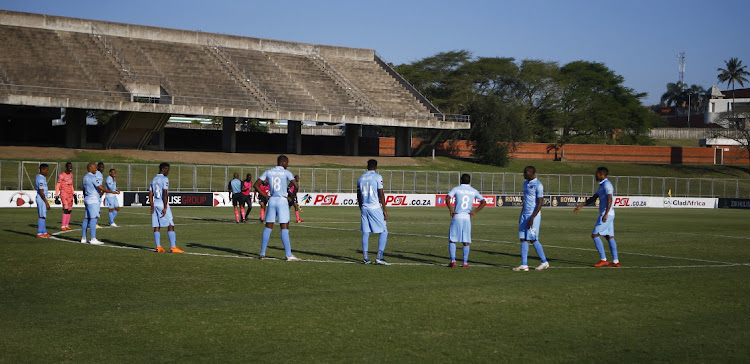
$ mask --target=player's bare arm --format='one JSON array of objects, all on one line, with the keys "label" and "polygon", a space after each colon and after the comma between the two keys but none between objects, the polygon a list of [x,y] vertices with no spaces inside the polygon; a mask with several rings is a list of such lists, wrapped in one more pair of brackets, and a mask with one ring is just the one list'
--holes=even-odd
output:
[{"label": "player's bare arm", "polygon": [[113,191],[108,189],[102,185],[101,185],[97,187],[100,191],[100,194],[106,193],[115,194],[120,194],[120,192],[118,191]]},{"label": "player's bare arm", "polygon": [[532,215],[529,219],[527,223],[527,225],[530,229],[533,225],[533,222],[536,216],[540,213],[543,203],[543,197],[541,198],[537,198],[537,204],[535,209]]},{"label": "player's bare arm", "polygon": [[613,199],[613,198],[612,194],[607,194],[607,206],[605,210],[604,215],[602,218],[602,222],[606,222],[608,220],[608,216],[612,205]]},{"label": "player's bare arm", "polygon": [[153,214],[154,212],[154,198],[153,191],[149,191],[150,210],[150,214]]},{"label": "player's bare arm", "polygon": [[163,193],[162,193],[164,204],[164,208],[162,212],[162,217],[164,217],[169,207],[168,189],[163,189]]},{"label": "player's bare arm", "polygon": [[470,212],[470,217],[472,217],[472,219],[474,215],[483,209],[486,205],[486,200],[482,200],[480,203],[480,205],[475,209]]},{"label": "player's bare arm", "polygon": [[588,205],[594,203],[598,197],[597,195],[593,195],[593,196],[589,198],[584,202],[580,204],[574,209],[574,213],[576,213],[577,214],[579,210],[583,207]]},{"label": "player's bare arm", "polygon": [[290,202],[295,201],[295,200],[299,186],[296,180],[294,179],[293,178],[290,182],[290,184],[294,187],[291,195],[289,196],[287,196],[287,198]]},{"label": "player's bare arm", "polygon": [[388,217],[386,209],[385,198],[384,192],[383,189],[378,189],[378,193],[384,216],[384,220],[387,221]]},{"label": "player's bare arm", "polygon": [[455,207],[451,203],[451,199],[449,195],[447,195],[445,196],[446,206],[448,207],[451,218],[455,215]]},{"label": "player's bare arm", "polygon": [[260,179],[257,179],[253,186],[258,194],[265,198],[266,199],[268,199],[268,195],[263,191],[261,187],[263,183],[264,182]]}]

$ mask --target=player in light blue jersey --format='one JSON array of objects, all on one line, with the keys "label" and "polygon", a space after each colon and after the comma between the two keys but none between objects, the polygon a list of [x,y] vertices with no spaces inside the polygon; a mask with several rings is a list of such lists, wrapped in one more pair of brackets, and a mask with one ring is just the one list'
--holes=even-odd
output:
[{"label": "player in light blue jersey", "polygon": [[[103,173],[105,169],[105,164],[102,162],[98,162],[97,165],[97,169],[95,173],[95,175],[98,179],[104,183],[104,178]],[[100,197],[104,197],[104,192],[99,191]],[[101,227],[97,222],[96,228],[101,228]]]},{"label": "player in light blue jersey", "polygon": [[176,235],[172,213],[169,204],[169,181],[168,177],[170,169],[169,163],[164,162],[159,165],[159,173],[152,180],[149,189],[150,210],[155,243],[157,253],[162,253],[167,251],[160,245],[160,227],[168,227],[168,236],[170,243],[170,253],[185,253],[176,244]]},{"label": "player in light blue jersey", "polygon": [[[597,192],[583,203],[577,206],[574,211],[575,214],[583,207],[599,200],[599,215],[591,235],[600,256],[600,261],[593,266],[595,267],[620,267],[620,265],[614,233],[614,227],[615,213],[613,205],[614,200],[613,196],[614,190],[612,183],[608,179],[608,169],[605,167],[599,167],[595,175],[599,185]],[[608,240],[611,253],[613,257],[612,262],[608,262],[600,236],[604,236]]]},{"label": "player in light blue jersey", "polygon": [[519,220],[519,225],[518,229],[521,246],[521,254],[522,262],[520,266],[513,268],[513,271],[529,271],[528,260],[529,243],[532,243],[542,263],[534,269],[540,271],[549,268],[549,264],[544,253],[542,245],[539,240],[541,217],[541,210],[544,199],[544,189],[543,185],[535,176],[536,171],[534,166],[526,166],[523,173],[525,179],[523,187],[523,193],[522,197],[523,205]]},{"label": "player in light blue jersey", "polygon": [[[107,206],[109,210],[109,221],[110,227],[118,227],[114,220],[118,213],[119,213],[120,207],[118,198],[116,194],[106,193],[105,197],[105,201]],[[118,191],[117,187],[116,176],[116,170],[113,168],[109,170],[109,174],[106,179],[106,188],[112,191]]]},{"label": "player in light blue jersey", "polygon": [[379,233],[379,242],[378,251],[375,263],[378,265],[389,265],[385,260],[383,256],[386,247],[388,234],[386,221],[388,217],[385,202],[385,197],[383,189],[383,180],[381,175],[377,173],[377,162],[374,158],[367,161],[367,171],[357,180],[357,199],[361,214],[362,249],[363,253],[363,264],[370,264],[368,253],[370,233]]},{"label": "player in light blue jersey", "polygon": [[[470,175],[466,174],[462,174],[460,178],[461,184],[451,189],[445,198],[446,204],[452,218],[449,229],[449,248],[450,260],[449,267],[455,267],[457,264],[455,259],[456,255],[456,243],[463,243],[463,262],[462,267],[468,267],[468,259],[470,250],[471,238],[471,220],[475,214],[484,208],[486,204],[485,198],[474,188],[470,184]],[[479,205],[476,209],[472,209],[475,200],[481,201]]]},{"label": "player in light blue jersey", "polygon": [[[268,200],[267,211],[265,215],[266,223],[262,236],[261,250],[259,259],[265,259],[266,255],[266,250],[270,237],[274,223],[278,222],[280,224],[282,241],[285,251],[286,261],[297,261],[301,260],[292,254],[289,232],[289,223],[290,219],[288,203],[292,200],[288,194],[287,189],[290,183],[294,186],[294,194],[299,189],[292,173],[287,170],[289,159],[284,155],[280,155],[277,159],[277,166],[264,172],[255,182],[254,187],[260,195]],[[268,192],[264,191],[261,186],[264,182],[268,182]]]},{"label": "player in light blue jersey", "polygon": [[38,231],[36,235],[37,238],[48,238],[52,236],[46,232],[46,220],[47,212],[50,208],[50,205],[47,199],[48,185],[46,176],[48,175],[49,167],[46,163],[39,164],[39,173],[35,179],[35,188],[37,193],[36,200],[38,215]]},{"label": "player in light blue jersey", "polygon": [[[110,190],[102,185],[102,180],[95,175],[97,165],[92,162],[87,165],[88,173],[82,178],[82,188],[84,196],[85,215],[82,225],[82,236],[81,243],[89,243],[93,245],[102,245],[103,243],[96,239],[97,220],[99,220],[101,203],[101,194],[106,193],[119,194],[119,192]],[[90,230],[90,240],[87,240],[87,230]]]}]

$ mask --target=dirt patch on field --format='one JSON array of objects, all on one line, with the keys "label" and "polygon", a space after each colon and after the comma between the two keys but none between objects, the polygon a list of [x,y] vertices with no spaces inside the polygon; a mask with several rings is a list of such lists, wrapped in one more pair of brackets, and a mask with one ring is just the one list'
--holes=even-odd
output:
[{"label": "dirt patch on field", "polygon": [[[12,146],[0,146],[0,159],[58,161],[77,158],[81,153],[158,162],[164,161],[191,164],[222,165],[275,165],[277,154],[259,154],[208,152],[180,151],[156,151],[113,149],[108,150],[88,149],[76,149],[49,147]],[[324,155],[289,155],[291,166],[319,166],[324,165],[365,166],[369,157],[332,156]],[[381,157],[375,157],[381,166],[414,166],[422,164],[416,159],[407,157]]]}]

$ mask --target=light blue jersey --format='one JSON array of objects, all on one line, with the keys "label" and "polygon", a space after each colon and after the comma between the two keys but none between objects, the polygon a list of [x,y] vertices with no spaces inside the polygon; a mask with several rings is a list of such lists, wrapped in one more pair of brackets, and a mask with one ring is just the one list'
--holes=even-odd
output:
[{"label": "light blue jersey", "polygon": [[454,211],[456,216],[461,215],[462,216],[468,217],[473,208],[474,200],[483,201],[484,197],[474,188],[467,184],[462,184],[451,189],[448,195],[451,199],[455,198],[456,201]]},{"label": "light blue jersey", "polygon": [[231,192],[234,194],[238,194],[242,192],[242,181],[236,178],[235,178],[230,181]]},{"label": "light blue jersey", "polygon": [[[282,166],[277,166],[264,172],[259,178],[261,181],[268,181],[269,185],[269,197],[288,197],[287,188],[290,181],[294,180],[293,174]],[[241,187],[240,187],[237,193],[241,192]]]},{"label": "light blue jersey", "polygon": [[[614,190],[613,186],[609,180],[605,178],[604,180],[599,183],[600,185],[596,193],[599,197],[599,209],[600,215],[603,215],[607,208],[608,201],[607,199],[607,195],[612,194],[614,199]],[[612,205],[609,211],[610,216],[615,214],[614,207],[614,200]]]},{"label": "light blue jersey", "polygon": [[[47,179],[42,174],[38,174],[35,179],[35,187],[37,191],[36,201],[38,213],[39,218],[46,218],[47,212],[46,202],[48,189]],[[44,230],[40,229],[40,233],[46,232],[46,227]]]},{"label": "light blue jersey", "polygon": [[166,205],[163,199],[164,190],[168,191],[169,187],[169,178],[161,174],[157,174],[152,180],[149,189],[149,191],[153,193],[153,202],[155,207],[163,208]]},{"label": "light blue jersey", "polygon": [[374,170],[368,170],[357,181],[358,192],[361,198],[362,208],[367,209],[376,209],[382,207],[379,198],[378,190],[383,189],[383,180],[381,175]]},{"label": "light blue jersey", "polygon": [[99,204],[101,201],[99,191],[99,187],[102,183],[102,180],[95,175],[89,172],[83,177],[82,182],[82,188],[84,195],[84,204]]},{"label": "light blue jersey", "polygon": [[[108,176],[106,179],[106,188],[112,191],[118,191],[117,188],[116,180],[113,176]],[[108,193],[106,193],[106,197],[116,197],[116,194]]]},{"label": "light blue jersey", "polygon": [[538,202],[538,198],[543,198],[544,194],[544,188],[542,183],[538,179],[534,178],[533,180],[524,182],[522,200],[523,198],[523,206],[521,214],[524,215],[532,215],[537,207]]},{"label": "light blue jersey", "polygon": [[38,200],[42,200],[42,201],[46,200],[46,198],[48,190],[48,185],[47,180],[44,175],[40,174],[39,173],[36,177],[35,182],[35,187],[38,192],[37,199]]}]

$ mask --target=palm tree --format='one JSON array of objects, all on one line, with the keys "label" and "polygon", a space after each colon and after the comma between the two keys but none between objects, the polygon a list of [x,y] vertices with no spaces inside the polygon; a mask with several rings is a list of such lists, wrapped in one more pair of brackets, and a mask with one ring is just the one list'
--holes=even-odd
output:
[{"label": "palm tree", "polygon": [[726,68],[718,68],[717,71],[721,72],[717,76],[719,82],[721,83],[726,82],[729,86],[730,82],[732,86],[732,109],[734,109],[734,98],[735,82],[741,84],[739,85],[744,86],[744,82],[748,82],[748,79],[743,76],[750,75],[750,73],[744,69],[747,67],[742,65],[742,61],[735,57],[734,57],[725,62]]},{"label": "palm tree", "polygon": [[668,107],[673,105],[678,106],[680,105],[684,95],[685,85],[683,82],[678,82],[676,83],[668,83],[666,87],[667,91],[661,96],[661,103]]}]

